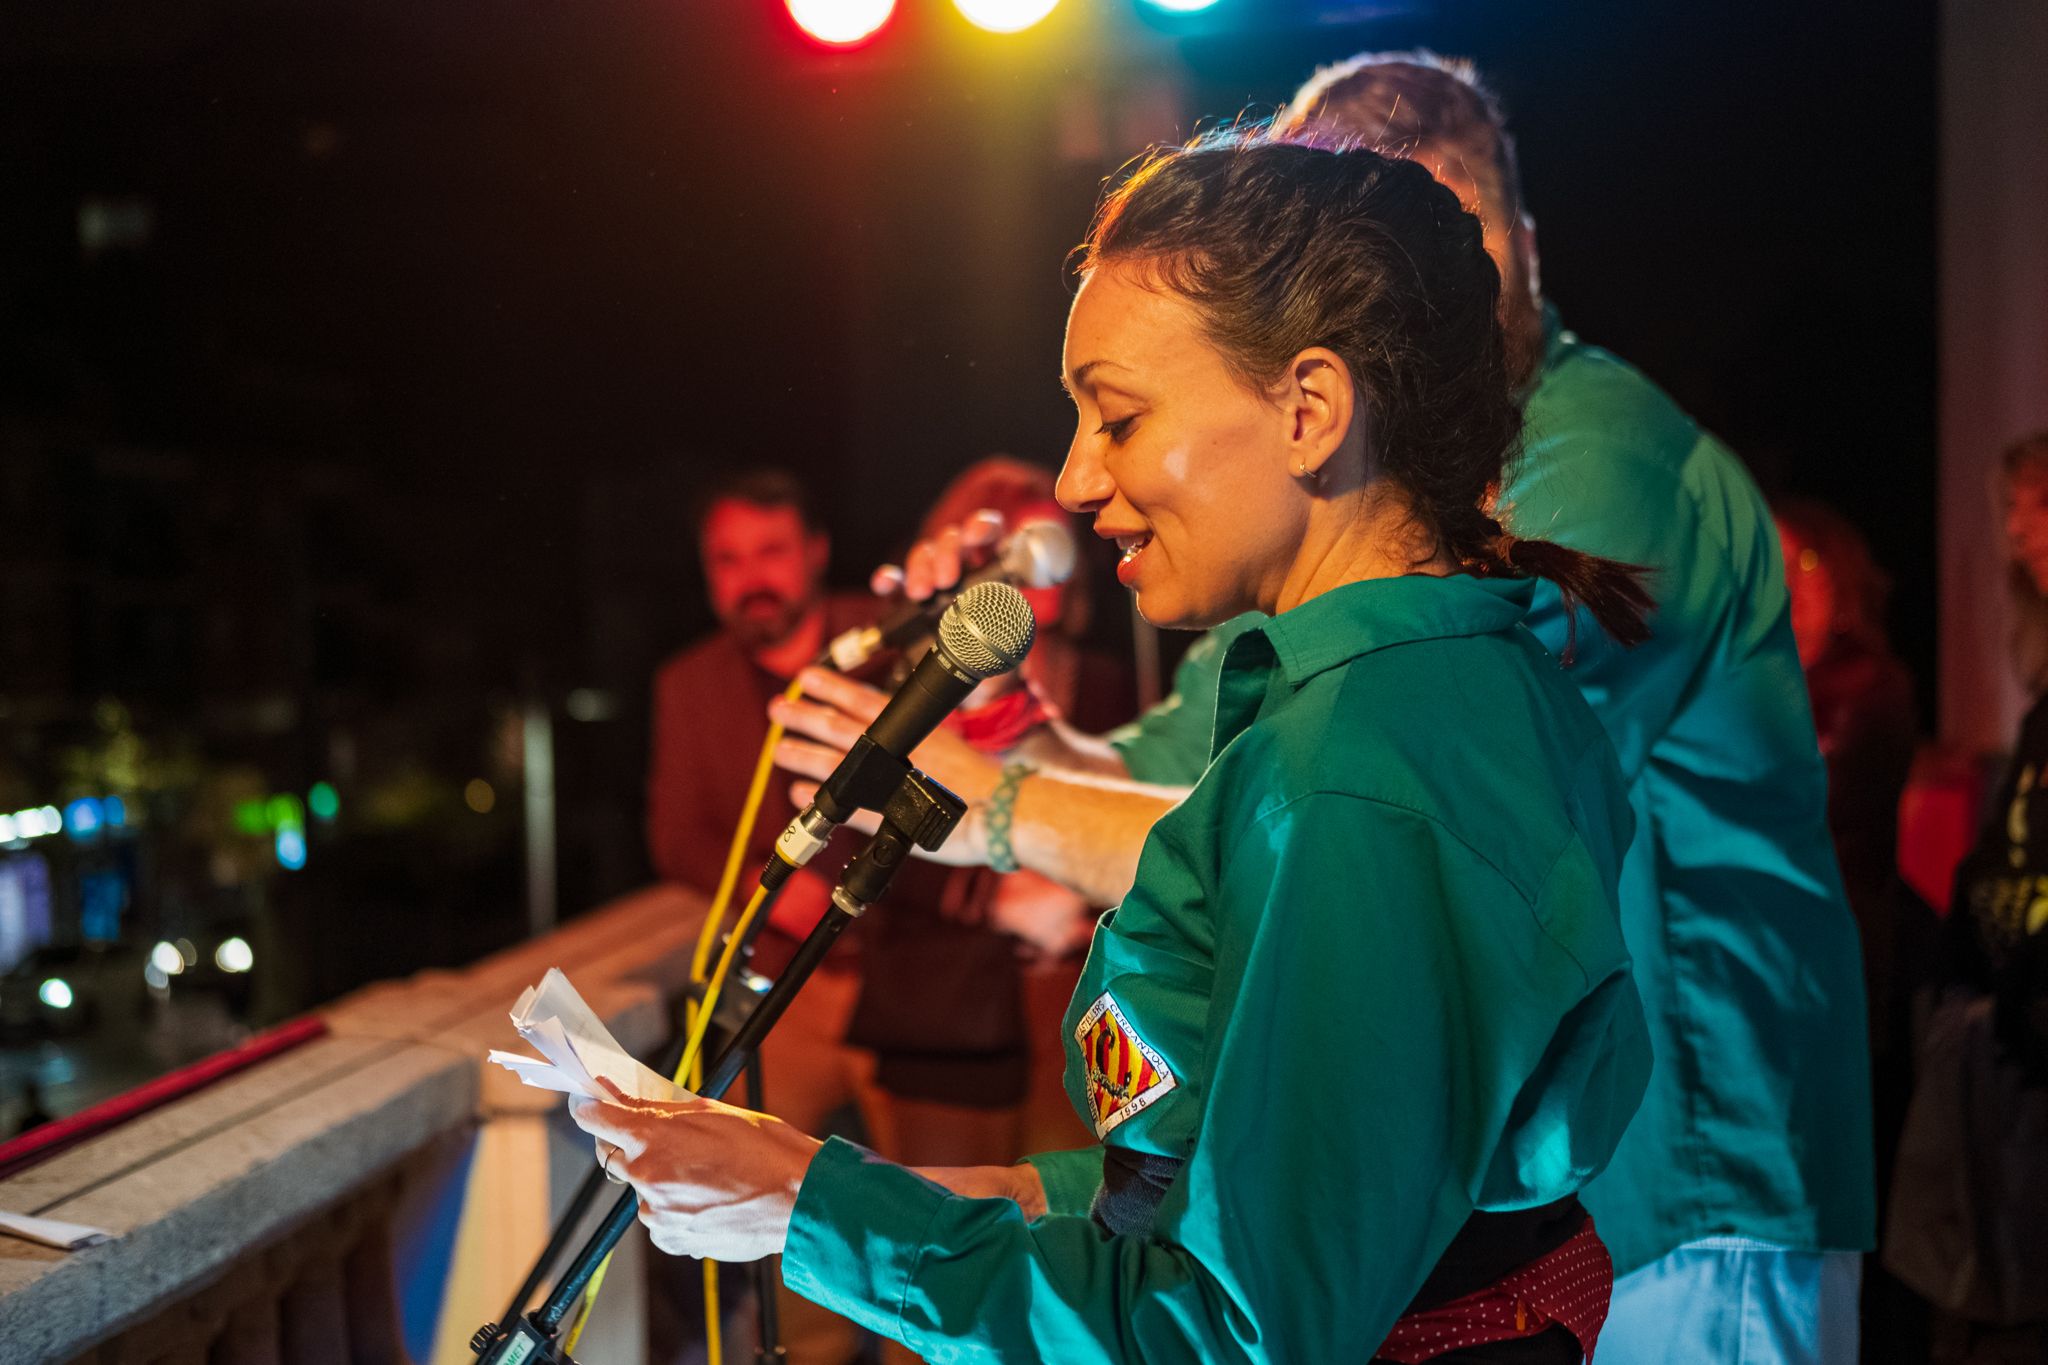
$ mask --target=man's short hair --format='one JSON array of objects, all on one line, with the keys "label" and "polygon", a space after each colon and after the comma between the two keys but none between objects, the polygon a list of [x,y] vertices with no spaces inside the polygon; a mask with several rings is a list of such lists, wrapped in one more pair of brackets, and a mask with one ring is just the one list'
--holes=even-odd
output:
[{"label": "man's short hair", "polygon": [[711,510],[720,502],[738,501],[762,508],[788,507],[794,509],[807,533],[816,534],[824,531],[808,487],[790,472],[777,468],[757,468],[725,474],[700,490],[693,509],[692,523],[700,541]]},{"label": "man's short hair", "polygon": [[1522,211],[1518,163],[1500,106],[1469,60],[1445,57],[1426,49],[1360,54],[1317,71],[1301,88],[1279,121],[1283,127],[1316,140],[1319,135],[1393,156],[1430,162],[1430,154],[1461,165],[1488,205],[1505,214],[1504,228]]}]

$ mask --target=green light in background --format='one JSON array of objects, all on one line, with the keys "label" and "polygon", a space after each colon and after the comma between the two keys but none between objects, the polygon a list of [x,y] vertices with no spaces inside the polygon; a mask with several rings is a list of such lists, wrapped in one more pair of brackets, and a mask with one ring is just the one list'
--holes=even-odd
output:
[{"label": "green light in background", "polygon": [[270,825],[265,804],[262,800],[253,799],[238,802],[233,809],[233,823],[238,832],[251,835],[269,833]]},{"label": "green light in background", "polygon": [[314,783],[308,794],[307,807],[313,816],[322,822],[332,821],[338,813],[339,805],[338,793],[333,785],[325,781]]},{"label": "green light in background", "polygon": [[272,797],[267,806],[268,827],[274,830],[290,828],[303,828],[305,821],[305,807],[295,795],[281,794]]}]

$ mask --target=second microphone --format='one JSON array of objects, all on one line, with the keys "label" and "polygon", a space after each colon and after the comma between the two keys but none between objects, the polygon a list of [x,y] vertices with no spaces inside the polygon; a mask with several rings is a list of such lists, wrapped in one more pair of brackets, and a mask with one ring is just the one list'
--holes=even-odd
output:
[{"label": "second microphone", "polygon": [[1007,583],[989,580],[970,587],[949,605],[938,622],[936,642],[803,810],[784,830],[761,880],[773,886],[817,854],[836,827],[861,809],[880,809],[908,771],[910,754],[981,682],[1016,668],[1028,653],[1035,637],[1035,620],[1021,591]]}]

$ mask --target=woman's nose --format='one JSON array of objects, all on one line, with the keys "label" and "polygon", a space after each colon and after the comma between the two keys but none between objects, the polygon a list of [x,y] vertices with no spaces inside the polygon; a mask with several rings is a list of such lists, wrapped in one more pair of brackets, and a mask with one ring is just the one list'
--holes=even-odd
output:
[{"label": "woman's nose", "polygon": [[1114,494],[1114,484],[1096,448],[1097,443],[1079,433],[1072,443],[1056,482],[1055,495],[1062,508],[1079,515],[1091,515]]}]

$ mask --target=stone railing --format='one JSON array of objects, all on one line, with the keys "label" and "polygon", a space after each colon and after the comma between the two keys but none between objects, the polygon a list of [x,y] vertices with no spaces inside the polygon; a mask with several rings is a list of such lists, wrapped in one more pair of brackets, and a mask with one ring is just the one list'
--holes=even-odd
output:
[{"label": "stone railing", "polygon": [[[545,1241],[552,1217],[590,1165],[591,1145],[567,1123],[557,1096],[526,1088],[483,1059],[488,1048],[518,1046],[506,1016],[519,991],[559,965],[625,1046],[650,1057],[663,1046],[702,910],[697,897],[657,887],[596,911],[561,930],[460,970],[371,987],[323,1011],[330,1033],[0,1180],[0,1209],[104,1228],[113,1240],[68,1254],[0,1235],[0,1362],[211,1363],[215,1365],[462,1365],[472,1331],[501,1312]],[[626,1365],[643,1357],[638,1230],[622,1247],[599,1311],[577,1354],[590,1365]]]}]

